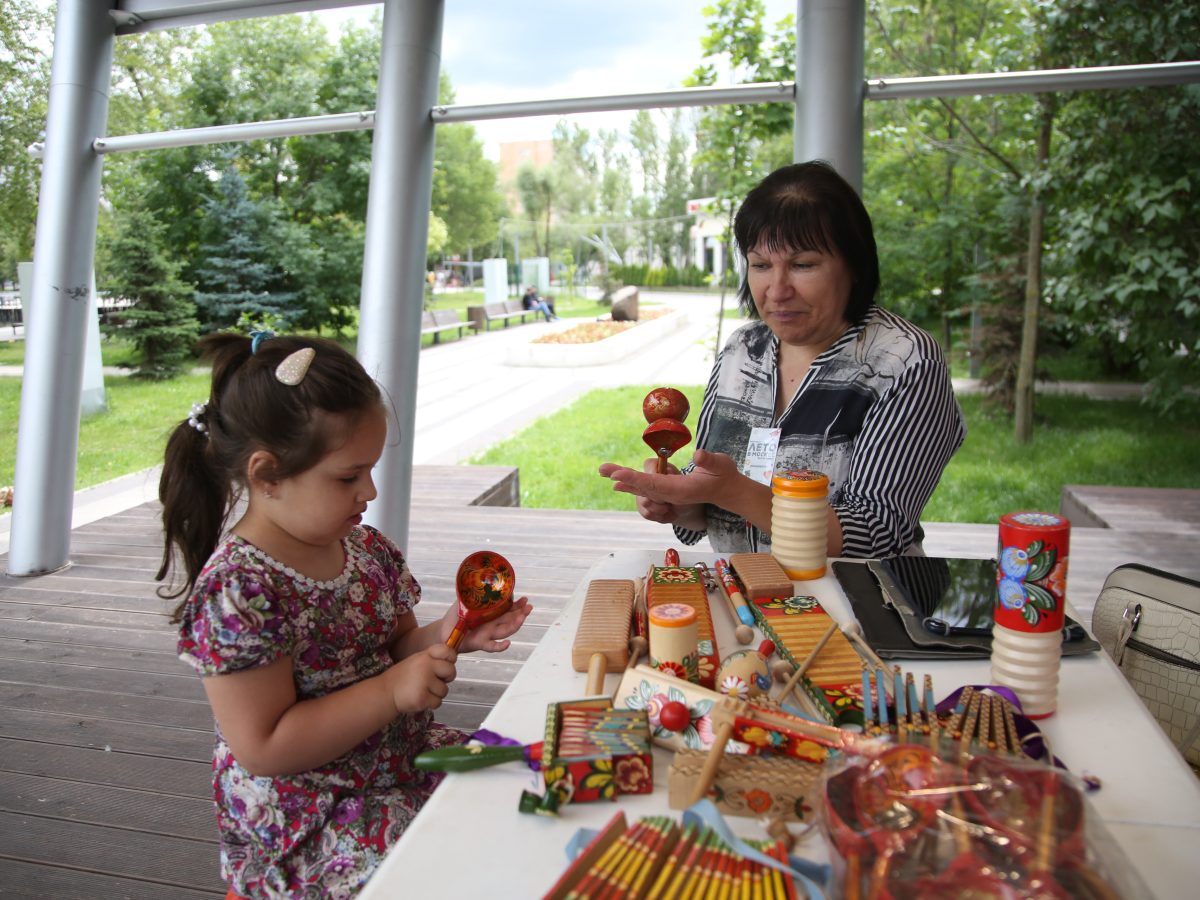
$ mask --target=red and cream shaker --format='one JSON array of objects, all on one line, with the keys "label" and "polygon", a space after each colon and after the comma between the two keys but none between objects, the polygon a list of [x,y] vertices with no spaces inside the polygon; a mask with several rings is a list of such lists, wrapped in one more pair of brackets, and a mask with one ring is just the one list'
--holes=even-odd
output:
[{"label": "red and cream shaker", "polygon": [[999,522],[997,589],[991,658],[993,683],[1010,687],[1021,701],[1023,713],[1033,719],[1052,715],[1057,705],[1057,691],[1063,636],[1070,522],[1060,515],[1041,512],[1018,512],[1004,515]]}]

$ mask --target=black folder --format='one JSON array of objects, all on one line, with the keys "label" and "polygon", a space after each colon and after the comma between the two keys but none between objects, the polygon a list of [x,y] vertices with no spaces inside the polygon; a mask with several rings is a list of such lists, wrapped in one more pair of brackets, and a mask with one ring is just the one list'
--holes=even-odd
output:
[{"label": "black folder", "polygon": [[[878,582],[865,561],[836,560],[832,564],[832,569],[841,586],[862,629],[865,640],[882,659],[956,659],[987,658],[990,654],[990,638],[973,638],[956,647],[940,642],[936,645],[918,644],[912,640],[899,614],[885,602]],[[1070,656],[1093,652],[1101,646],[1089,636],[1082,639],[1063,642],[1063,656]]]}]

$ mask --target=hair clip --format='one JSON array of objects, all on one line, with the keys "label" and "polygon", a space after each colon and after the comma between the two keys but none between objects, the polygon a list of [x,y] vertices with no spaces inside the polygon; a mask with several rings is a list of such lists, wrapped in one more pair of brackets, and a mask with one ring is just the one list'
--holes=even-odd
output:
[{"label": "hair clip", "polygon": [[251,347],[251,351],[252,355],[256,354],[260,344],[264,341],[275,337],[275,333],[268,329],[250,331],[249,336],[252,342]]},{"label": "hair clip", "polygon": [[316,354],[315,349],[308,347],[296,351],[288,355],[275,369],[275,376],[279,382],[291,386],[298,386],[303,380]]},{"label": "hair clip", "polygon": [[202,417],[206,416],[207,401],[198,401],[191,404],[191,411],[187,421],[189,425],[202,434],[207,434],[208,428]]}]

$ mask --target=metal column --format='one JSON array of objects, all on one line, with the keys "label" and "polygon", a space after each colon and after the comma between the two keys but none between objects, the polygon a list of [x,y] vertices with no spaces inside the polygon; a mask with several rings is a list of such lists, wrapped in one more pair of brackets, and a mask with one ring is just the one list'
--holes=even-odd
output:
[{"label": "metal column", "polygon": [[59,569],[68,563],[86,337],[100,187],[101,159],[92,149],[92,141],[105,132],[114,34],[110,3],[93,0],[58,0],[47,123],[36,232],[29,325],[27,329],[14,484],[14,508],[8,570],[13,575],[34,575]]},{"label": "metal column", "polygon": [[386,0],[382,26],[382,47],[368,200],[359,333],[358,356],[369,373],[379,382],[393,408],[398,434],[391,433],[375,475],[379,492],[365,518],[406,549],[408,535],[418,367],[429,211],[431,202],[435,126],[429,113],[437,100],[443,14],[443,1]]},{"label": "metal column", "polygon": [[862,188],[863,161],[864,43],[864,0],[797,0],[796,103],[793,154],[796,162],[818,159],[828,160],[858,191]]}]

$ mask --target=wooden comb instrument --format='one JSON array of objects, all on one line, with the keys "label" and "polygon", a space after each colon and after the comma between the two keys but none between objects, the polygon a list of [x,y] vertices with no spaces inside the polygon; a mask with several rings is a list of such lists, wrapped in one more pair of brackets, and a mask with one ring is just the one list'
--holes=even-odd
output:
[{"label": "wooden comb instrument", "polygon": [[630,629],[634,606],[635,584],[631,579],[597,579],[589,582],[572,650],[572,666],[576,672],[587,672],[586,693],[590,697],[603,693],[604,679],[608,670],[617,671],[625,668],[629,660]]}]

